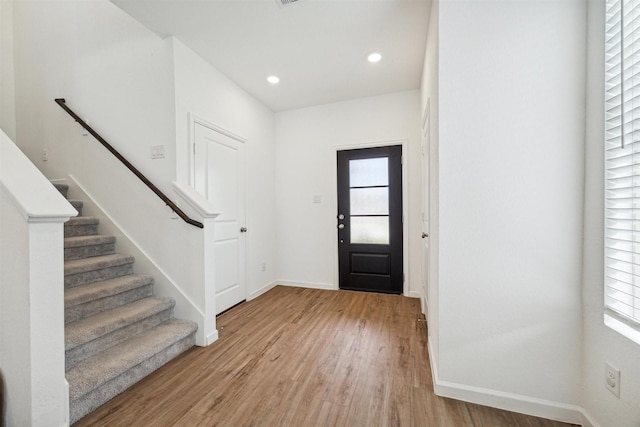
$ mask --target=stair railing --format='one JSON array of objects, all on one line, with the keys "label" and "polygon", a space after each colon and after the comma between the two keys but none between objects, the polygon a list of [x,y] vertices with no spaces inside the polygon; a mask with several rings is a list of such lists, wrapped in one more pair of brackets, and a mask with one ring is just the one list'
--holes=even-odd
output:
[{"label": "stair railing", "polygon": [[181,218],[187,223],[200,228],[205,228],[202,223],[192,219],[187,215],[133,165],[100,135],[65,104],[66,102],[64,98],[59,98],[54,101],[81,125],[86,130],[94,137],[135,175],[177,214]]}]

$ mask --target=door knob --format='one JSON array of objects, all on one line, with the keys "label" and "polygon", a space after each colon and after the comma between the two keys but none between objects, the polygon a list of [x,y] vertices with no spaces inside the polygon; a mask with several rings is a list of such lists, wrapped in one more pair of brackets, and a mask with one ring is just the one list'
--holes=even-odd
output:
[{"label": "door knob", "polygon": [[422,238],[424,238],[428,237],[428,234],[424,232],[422,232]]},{"label": "door knob", "polygon": [[245,227],[241,227],[240,232],[244,233],[247,232],[247,228]]},{"label": "door knob", "polygon": [[345,227],[343,223],[339,223],[341,224],[338,224],[338,229],[344,229],[344,227]]},{"label": "door knob", "polygon": [[338,217],[339,220],[343,220],[344,219],[344,215],[343,214],[339,214]]}]

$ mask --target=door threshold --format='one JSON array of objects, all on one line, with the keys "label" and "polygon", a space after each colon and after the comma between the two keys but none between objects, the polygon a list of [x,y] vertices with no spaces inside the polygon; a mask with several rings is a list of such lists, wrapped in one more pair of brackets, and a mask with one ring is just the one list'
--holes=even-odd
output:
[{"label": "door threshold", "polygon": [[216,318],[241,305],[245,303],[246,301],[247,300],[243,300],[238,303],[224,310],[218,314],[217,313]]}]

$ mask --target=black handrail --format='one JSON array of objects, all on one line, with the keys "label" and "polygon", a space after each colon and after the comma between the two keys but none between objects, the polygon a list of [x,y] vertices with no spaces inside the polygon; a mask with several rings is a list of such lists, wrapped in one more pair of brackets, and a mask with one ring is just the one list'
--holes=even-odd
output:
[{"label": "black handrail", "polygon": [[134,166],[93,129],[66,105],[64,98],[59,98],[54,101],[70,115],[85,129],[93,136],[109,151],[129,169],[134,174],[144,183],[178,215],[187,223],[200,228],[204,228],[202,223],[192,219],[188,216],[160,190],[152,183]]}]

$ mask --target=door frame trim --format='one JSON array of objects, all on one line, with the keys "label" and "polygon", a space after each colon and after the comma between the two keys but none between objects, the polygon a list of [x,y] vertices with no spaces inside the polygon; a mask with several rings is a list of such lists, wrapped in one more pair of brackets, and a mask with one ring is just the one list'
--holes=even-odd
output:
[{"label": "door frame trim", "polygon": [[[194,157],[195,135],[195,125],[198,124],[238,141],[246,146],[247,139],[209,121],[193,113],[189,112],[188,115],[188,136],[187,141],[188,145],[187,149],[188,157],[188,166],[189,184],[193,189],[194,185],[195,175]],[[245,172],[245,207],[246,205],[246,170]]]},{"label": "door frame trim", "polygon": [[[398,145],[402,146],[402,191],[403,239],[403,270],[404,278],[402,295],[409,296],[409,289],[408,285],[410,280],[408,258],[409,241],[408,228],[409,219],[408,214],[408,162],[406,158],[408,153],[408,139],[395,140],[347,144],[341,145],[334,145],[331,151],[332,184],[330,198],[330,206],[335,221],[338,210],[337,201],[337,152],[347,150],[367,148],[374,148]],[[339,290],[339,269],[338,238],[337,233],[333,231],[332,236],[334,290]]]},{"label": "door frame trim", "polygon": [[[420,192],[421,198],[426,197],[427,201],[427,212],[422,212],[423,205],[423,199],[421,199],[421,217],[420,226],[422,233],[425,222],[424,215],[427,215],[427,235],[428,242],[427,255],[427,259],[421,256],[421,286],[420,296],[422,313],[428,316],[429,304],[431,300],[429,286],[430,281],[429,278],[431,266],[431,205],[431,166],[430,162],[431,154],[431,133],[432,129],[431,114],[430,97],[428,97],[424,108],[421,130],[421,177]],[[427,270],[427,277],[422,277],[422,273]],[[424,182],[425,174],[425,164],[426,166],[426,183]],[[425,245],[422,241],[420,245]],[[424,263],[427,264],[425,269]]]}]

